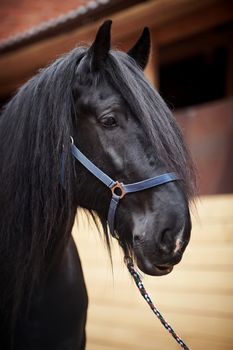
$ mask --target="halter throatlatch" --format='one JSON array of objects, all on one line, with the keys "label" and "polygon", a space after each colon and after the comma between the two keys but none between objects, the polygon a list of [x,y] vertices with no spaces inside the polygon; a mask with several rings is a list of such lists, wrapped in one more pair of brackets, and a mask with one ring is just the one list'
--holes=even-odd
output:
[{"label": "halter throatlatch", "polygon": [[114,228],[115,216],[116,212],[119,202],[125,195],[158,186],[172,181],[179,180],[179,177],[173,172],[169,173],[165,173],[161,175],[150,178],[137,182],[129,184],[125,184],[121,182],[116,181],[111,178],[100,169],[85,156],[74,144],[71,137],[71,151],[74,157],[90,172],[110,189],[112,193],[112,197],[110,203],[108,213],[108,223],[111,233],[114,237]]},{"label": "halter throatlatch", "polygon": [[[115,237],[114,230],[114,224],[117,207],[121,199],[125,197],[127,194],[136,192],[155,187],[172,181],[179,180],[179,177],[173,172],[169,173],[165,173],[161,175],[146,179],[142,181],[129,184],[125,184],[121,182],[115,181],[106,174],[87,158],[74,144],[73,138],[71,136],[71,151],[73,156],[90,172],[111,190],[112,196],[109,207],[108,214],[108,222],[111,234]],[[125,263],[137,286],[141,294],[148,304],[154,313],[158,318],[163,325],[170,333],[177,342],[183,349],[188,350],[189,349],[179,336],[175,332],[171,326],[167,323],[159,311],[155,306],[152,301],[145,289],[140,278],[140,276],[134,267],[131,257],[125,257]]]}]

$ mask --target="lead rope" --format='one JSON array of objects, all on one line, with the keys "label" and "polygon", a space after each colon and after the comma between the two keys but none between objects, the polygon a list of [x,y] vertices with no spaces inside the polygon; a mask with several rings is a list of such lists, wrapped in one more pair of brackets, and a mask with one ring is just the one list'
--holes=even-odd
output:
[{"label": "lead rope", "polygon": [[153,312],[157,317],[165,328],[166,328],[176,341],[182,348],[186,350],[190,350],[180,337],[176,334],[172,327],[169,324],[163,317],[160,312],[153,303],[144,286],[141,280],[141,278],[139,274],[134,267],[133,262],[131,258],[127,256],[127,258],[125,255],[124,261],[129,271],[133,278],[135,283],[141,294],[146,301]]}]

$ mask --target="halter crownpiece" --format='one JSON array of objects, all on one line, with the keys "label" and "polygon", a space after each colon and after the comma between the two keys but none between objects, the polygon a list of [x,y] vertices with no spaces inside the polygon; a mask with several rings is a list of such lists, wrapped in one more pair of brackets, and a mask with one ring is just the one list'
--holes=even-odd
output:
[{"label": "halter crownpiece", "polygon": [[128,184],[114,180],[106,174],[85,156],[75,145],[72,136],[71,139],[71,151],[73,156],[90,172],[110,189],[112,193],[112,197],[110,203],[108,213],[108,219],[107,219],[111,234],[114,236],[114,228],[115,216],[118,205],[121,199],[126,195],[130,193],[138,192],[143,190],[155,187],[166,183],[174,181],[179,180],[179,177],[173,172],[167,173],[137,182]]}]

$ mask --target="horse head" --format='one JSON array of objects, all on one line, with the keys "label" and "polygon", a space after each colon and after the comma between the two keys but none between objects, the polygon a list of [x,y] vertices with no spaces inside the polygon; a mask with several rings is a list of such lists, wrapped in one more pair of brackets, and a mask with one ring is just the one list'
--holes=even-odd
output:
[{"label": "horse head", "polygon": [[[172,171],[176,173],[180,180],[171,182],[139,192],[131,193],[123,198],[119,203],[116,213],[114,231],[126,255],[130,253],[135,259],[139,268],[145,273],[153,275],[163,275],[170,272],[175,264],[179,263],[190,238],[191,224],[189,209],[189,200],[193,190],[193,170],[192,163],[181,133],[174,118],[165,103],[144,76],[143,71],[148,61],[150,50],[150,34],[148,28],[144,29],[141,36],[133,47],[126,53],[111,49],[111,21],[106,21],[99,29],[95,39],[91,46],[83,52],[77,63],[74,83],[72,88],[73,102],[73,128],[72,135],[75,144],[81,152],[99,168],[112,178],[124,183],[130,183],[140,181]],[[96,212],[104,226],[107,236],[106,223],[111,195],[111,191],[92,174],[79,162],[74,162],[74,184],[75,198],[77,205]]]}]

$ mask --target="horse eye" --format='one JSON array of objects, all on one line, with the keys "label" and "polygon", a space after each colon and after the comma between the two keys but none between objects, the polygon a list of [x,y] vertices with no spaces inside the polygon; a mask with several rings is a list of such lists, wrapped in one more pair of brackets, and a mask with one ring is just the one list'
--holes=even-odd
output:
[{"label": "horse eye", "polygon": [[100,120],[103,125],[107,127],[112,127],[117,126],[117,124],[116,119],[112,116],[105,116],[100,119],[102,120]]}]

